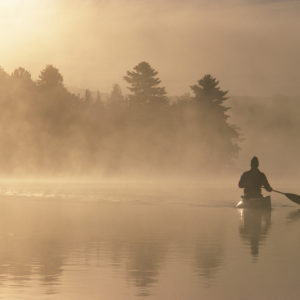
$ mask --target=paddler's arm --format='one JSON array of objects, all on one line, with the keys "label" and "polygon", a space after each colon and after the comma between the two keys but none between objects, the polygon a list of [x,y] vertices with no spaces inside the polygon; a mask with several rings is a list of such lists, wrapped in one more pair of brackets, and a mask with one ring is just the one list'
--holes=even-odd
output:
[{"label": "paddler's arm", "polygon": [[273,191],[272,190],[272,188],[269,183],[265,175],[265,174],[262,173],[262,186],[269,192]]}]

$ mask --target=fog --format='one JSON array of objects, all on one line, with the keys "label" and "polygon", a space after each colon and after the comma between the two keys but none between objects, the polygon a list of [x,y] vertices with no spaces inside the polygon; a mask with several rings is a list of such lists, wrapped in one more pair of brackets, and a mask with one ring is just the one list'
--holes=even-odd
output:
[{"label": "fog", "polygon": [[[300,1],[218,0],[42,0],[0,0],[0,276],[1,296],[5,299],[145,299],[223,299],[299,299],[300,292],[295,261],[299,261],[299,222],[300,218],[299,173],[300,43],[298,36]],[[251,176],[241,184],[245,195],[242,208],[236,206],[241,193],[237,183],[243,171],[249,170],[253,155],[259,158],[259,169],[267,175],[268,180],[256,170],[257,160],[253,160]],[[266,190],[261,197],[261,182]]]},{"label": "fog", "polygon": [[[248,167],[250,158],[255,154],[261,159],[262,167],[276,176],[294,177],[298,172],[297,161],[298,138],[297,133],[299,122],[297,115],[299,94],[299,57],[300,43],[294,32],[299,25],[300,1],[247,1],[239,0],[217,1],[143,1],[127,0],[97,1],[69,1],[1,0],[0,5],[0,37],[3,41],[0,53],[3,70],[1,88],[1,172],[5,175],[31,174],[88,176],[92,174],[111,176],[144,174],[209,176],[217,170],[237,174]],[[138,107],[133,102],[138,93],[129,89],[131,84],[123,78],[142,62],[147,62],[156,73],[159,83],[155,88],[162,88],[166,94],[161,94],[163,107]],[[192,87],[208,73],[218,81],[218,89],[227,93],[211,107],[200,103],[204,98]],[[41,88],[41,73],[47,69],[47,65],[53,66],[61,80],[56,88]],[[26,72],[18,75],[15,70],[20,67]],[[23,79],[19,80],[25,74],[30,79],[24,84]]]},{"label": "fog", "polygon": [[244,138],[239,156],[239,165],[245,166],[253,150],[259,158],[260,157],[264,168],[275,177],[285,180],[297,179],[299,175],[299,158],[297,154],[300,146],[298,133],[299,123],[300,120],[298,115],[299,107],[299,97],[289,97],[280,95],[269,97],[246,97],[242,98],[238,97],[232,99],[232,112],[235,112],[233,117],[234,121],[238,123],[243,130],[243,134]]},{"label": "fog", "polygon": [[46,64],[52,64],[59,68],[64,75],[67,86],[88,88],[108,93],[114,83],[119,83],[124,90],[126,86],[122,80],[124,72],[141,61],[148,61],[159,70],[161,78],[170,95],[177,95],[188,91],[188,87],[204,74],[210,73],[217,77],[233,95],[248,95],[299,94],[297,84],[299,80],[299,41],[294,31],[299,27],[300,1],[254,1],[234,0],[214,1],[210,0],[194,1],[178,1],[174,0],[158,1],[116,0],[106,1],[88,0],[84,1],[52,0],[39,1],[35,0],[1,0],[0,5],[1,22],[0,35],[2,42],[0,51],[2,67],[9,72],[20,66],[30,70],[35,78]]}]

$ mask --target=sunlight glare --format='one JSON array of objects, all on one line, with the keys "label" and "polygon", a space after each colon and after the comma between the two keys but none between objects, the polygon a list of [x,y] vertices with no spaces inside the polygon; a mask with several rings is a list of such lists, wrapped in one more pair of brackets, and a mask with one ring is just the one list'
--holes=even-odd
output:
[{"label": "sunlight glare", "polygon": [[12,7],[16,7],[17,6],[23,2],[23,0],[0,0],[0,6]]}]

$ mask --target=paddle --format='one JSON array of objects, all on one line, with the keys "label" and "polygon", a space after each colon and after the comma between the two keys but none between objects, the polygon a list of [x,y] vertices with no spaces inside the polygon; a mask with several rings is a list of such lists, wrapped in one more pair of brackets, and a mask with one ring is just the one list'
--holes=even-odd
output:
[{"label": "paddle", "polygon": [[295,194],[290,193],[286,193],[278,191],[273,189],[272,191],[278,193],[285,195],[288,199],[298,204],[300,204],[300,196]]}]

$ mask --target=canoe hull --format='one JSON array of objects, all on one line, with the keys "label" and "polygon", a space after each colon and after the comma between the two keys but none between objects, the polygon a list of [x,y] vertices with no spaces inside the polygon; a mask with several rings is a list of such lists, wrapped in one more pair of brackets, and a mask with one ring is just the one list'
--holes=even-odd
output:
[{"label": "canoe hull", "polygon": [[235,206],[238,208],[248,208],[271,209],[271,197],[269,196],[265,196],[267,197],[253,198],[244,198],[242,197],[241,201]]}]

